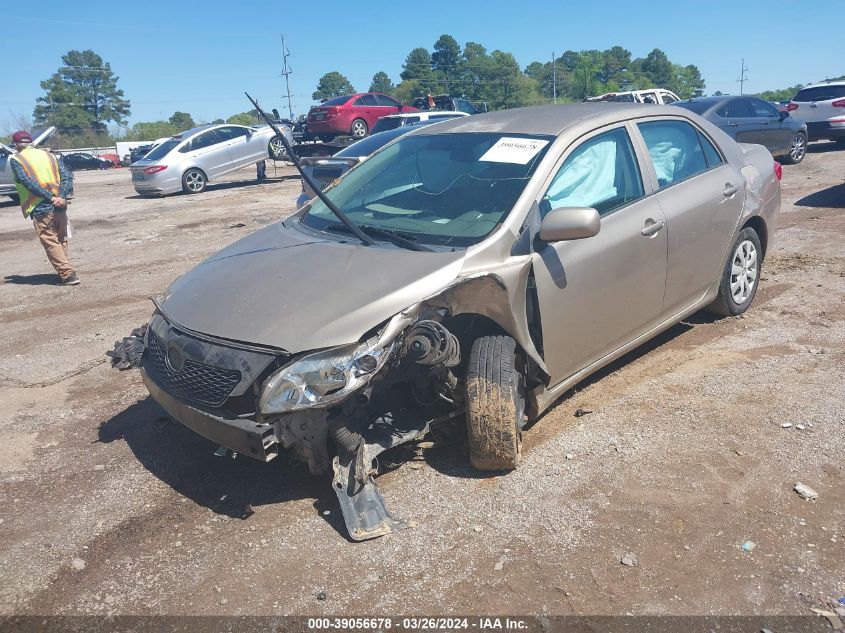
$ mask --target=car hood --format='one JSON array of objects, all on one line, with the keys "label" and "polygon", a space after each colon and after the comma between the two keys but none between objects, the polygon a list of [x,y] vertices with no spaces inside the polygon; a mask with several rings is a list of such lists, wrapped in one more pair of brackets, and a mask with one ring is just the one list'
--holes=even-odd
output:
[{"label": "car hood", "polygon": [[161,304],[164,315],[176,325],[197,332],[225,339],[278,348],[293,353],[355,342],[366,332],[398,312],[447,286],[460,273],[464,252],[421,252],[401,250],[389,245],[363,246],[351,237],[343,242],[312,235],[276,223],[244,238],[209,258],[179,278],[169,287]]}]

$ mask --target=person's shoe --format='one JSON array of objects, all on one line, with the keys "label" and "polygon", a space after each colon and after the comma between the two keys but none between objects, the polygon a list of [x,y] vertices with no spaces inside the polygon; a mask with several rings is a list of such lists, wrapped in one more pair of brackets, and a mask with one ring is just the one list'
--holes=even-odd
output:
[{"label": "person's shoe", "polygon": [[80,284],[80,281],[76,273],[72,273],[70,276],[64,279],[60,279],[60,285],[67,286]]}]

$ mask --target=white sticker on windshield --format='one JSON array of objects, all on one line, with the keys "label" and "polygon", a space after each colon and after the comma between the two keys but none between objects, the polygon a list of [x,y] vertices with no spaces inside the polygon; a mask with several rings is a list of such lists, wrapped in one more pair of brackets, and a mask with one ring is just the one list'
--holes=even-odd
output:
[{"label": "white sticker on windshield", "polygon": [[504,163],[519,164],[526,164],[550,141],[537,139],[530,139],[511,137],[504,137],[499,140],[479,158],[479,161]]}]

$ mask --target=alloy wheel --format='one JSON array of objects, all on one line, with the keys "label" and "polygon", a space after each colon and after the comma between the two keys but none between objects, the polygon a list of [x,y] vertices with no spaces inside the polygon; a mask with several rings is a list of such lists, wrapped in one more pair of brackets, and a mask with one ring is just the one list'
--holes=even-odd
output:
[{"label": "alloy wheel", "polygon": [[742,305],[752,294],[757,280],[758,270],[758,254],[755,246],[750,240],[744,240],[737,247],[733,255],[730,282],[731,299],[738,305]]},{"label": "alloy wheel", "polygon": [[203,176],[200,172],[196,171],[190,171],[185,177],[185,181],[188,188],[192,191],[196,192],[200,192],[204,188],[205,180]]},{"label": "alloy wheel", "polygon": [[353,137],[360,138],[366,136],[367,132],[367,128],[365,123],[361,121],[354,121],[351,132]]},{"label": "alloy wheel", "polygon": [[286,149],[282,142],[278,137],[274,137],[270,142],[270,150],[271,158],[278,159],[282,159],[286,157],[287,153]]},{"label": "alloy wheel", "polygon": [[790,150],[790,159],[796,163],[801,161],[806,153],[807,145],[804,136],[797,133],[793,140]]}]

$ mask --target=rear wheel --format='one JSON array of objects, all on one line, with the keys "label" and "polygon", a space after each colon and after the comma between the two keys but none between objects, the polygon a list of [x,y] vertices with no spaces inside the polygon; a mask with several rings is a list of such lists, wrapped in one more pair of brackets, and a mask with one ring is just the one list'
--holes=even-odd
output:
[{"label": "rear wheel", "polygon": [[467,370],[467,382],[466,415],[468,430],[470,461],[475,468],[485,471],[512,470],[519,464],[522,447],[522,431],[525,413],[524,378],[519,368],[515,340],[508,336],[486,336],[474,340]]},{"label": "rear wheel", "polygon": [[207,179],[204,173],[200,170],[195,168],[191,168],[184,173],[182,179],[182,187],[184,192],[191,194],[200,193],[205,190],[207,183]]},{"label": "rear wheel", "polygon": [[739,234],[731,250],[730,255],[723,272],[718,294],[716,300],[706,308],[709,312],[724,316],[734,316],[744,313],[750,306],[757,291],[762,261],[762,250],[758,234],[751,227],[746,227]]},{"label": "rear wheel", "polygon": [[362,119],[355,119],[352,124],[350,130],[350,135],[354,138],[362,138],[368,135],[368,126],[366,122]]},{"label": "rear wheel", "polygon": [[786,162],[793,165],[801,162],[805,157],[807,149],[807,137],[801,132],[797,132],[793,138],[790,148],[789,153],[786,157]]}]

